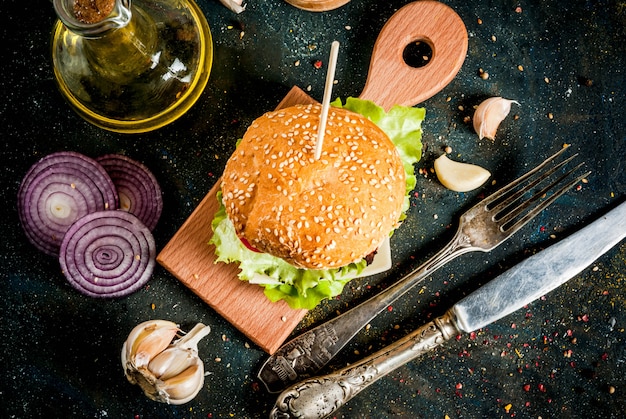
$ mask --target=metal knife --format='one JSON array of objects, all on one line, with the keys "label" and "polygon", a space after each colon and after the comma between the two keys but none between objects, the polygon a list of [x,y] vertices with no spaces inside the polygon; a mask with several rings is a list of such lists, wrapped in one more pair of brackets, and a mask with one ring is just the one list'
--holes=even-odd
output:
[{"label": "metal knife", "polygon": [[334,412],[362,390],[380,378],[406,363],[440,345],[463,332],[468,333],[482,328],[504,317],[565,283],[626,237],[626,201],[594,222],[561,241],[521,262],[458,302],[444,314],[401,339],[355,364],[330,374],[305,380],[289,387],[280,394],[270,414],[270,418],[323,418]]}]

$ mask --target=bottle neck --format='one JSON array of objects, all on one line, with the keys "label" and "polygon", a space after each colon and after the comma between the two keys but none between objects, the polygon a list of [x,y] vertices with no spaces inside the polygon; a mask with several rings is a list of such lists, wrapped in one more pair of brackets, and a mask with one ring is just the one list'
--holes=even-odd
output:
[{"label": "bottle neck", "polygon": [[[130,21],[132,16],[131,7],[131,0],[110,0],[113,4],[105,10],[110,10],[106,15],[93,8],[94,0],[53,0],[53,4],[58,17],[69,30],[78,35],[87,38],[97,38],[102,37],[114,30],[125,27]],[[90,13],[85,14],[80,8],[81,4],[85,5]]]}]

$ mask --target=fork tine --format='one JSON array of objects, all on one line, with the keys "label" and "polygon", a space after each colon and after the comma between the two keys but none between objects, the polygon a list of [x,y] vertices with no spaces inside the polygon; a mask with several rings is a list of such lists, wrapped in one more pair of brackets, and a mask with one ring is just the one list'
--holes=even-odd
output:
[{"label": "fork tine", "polygon": [[504,222],[500,228],[508,234],[513,234],[532,219],[555,201],[559,197],[591,173],[591,171],[586,172],[573,179],[556,191],[549,197],[536,206],[518,220],[512,223],[516,216],[520,214],[523,209],[527,208],[530,204],[543,196],[550,190],[582,166],[584,164],[581,163],[544,188],[516,209],[515,214],[511,213],[503,217]]},{"label": "fork tine", "polygon": [[[555,165],[541,174],[535,179],[508,197],[504,194],[505,198],[492,207],[487,208],[495,213],[494,220],[498,221],[501,217],[500,216],[505,210],[526,193],[546,179],[551,175],[574,159],[578,155],[576,154]],[[549,187],[544,190],[546,191],[551,187]],[[532,174],[538,173],[536,172]]]},{"label": "fork tine", "polygon": [[561,154],[569,147],[563,147],[563,148],[550,157],[545,160],[540,164],[536,167],[520,177],[496,191],[486,198],[480,203],[488,207],[495,202],[503,198],[508,193],[516,188],[545,167],[551,163]]}]

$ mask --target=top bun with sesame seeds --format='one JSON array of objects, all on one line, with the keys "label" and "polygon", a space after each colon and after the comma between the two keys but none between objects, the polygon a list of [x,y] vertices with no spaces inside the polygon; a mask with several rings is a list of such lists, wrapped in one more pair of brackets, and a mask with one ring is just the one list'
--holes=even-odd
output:
[{"label": "top bun with sesame seeds", "polygon": [[360,260],[373,253],[397,225],[401,216],[406,186],[403,164],[395,146],[385,133],[373,123],[361,115],[344,109],[330,107],[321,157],[315,161],[314,154],[321,105],[299,105],[267,113],[253,122],[227,163],[222,180],[222,199],[228,216],[241,240],[254,249],[279,257],[296,267],[308,269],[328,269],[341,267]]}]

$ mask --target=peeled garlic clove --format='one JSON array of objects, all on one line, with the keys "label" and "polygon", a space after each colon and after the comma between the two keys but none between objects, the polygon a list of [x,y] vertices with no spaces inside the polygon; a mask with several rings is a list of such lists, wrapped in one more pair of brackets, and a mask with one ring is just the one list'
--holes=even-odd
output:
[{"label": "peeled garlic clove", "polygon": [[511,104],[515,103],[519,105],[518,101],[506,99],[501,97],[492,97],[485,100],[479,105],[474,114],[473,122],[473,126],[480,139],[487,138],[491,140],[495,139],[496,132],[500,124],[510,112]]},{"label": "peeled garlic clove", "polygon": [[434,167],[436,174],[441,184],[451,190],[458,192],[466,192],[477,188],[486,182],[491,175],[489,171],[479,166],[471,164],[453,161],[444,154],[435,160]]}]

